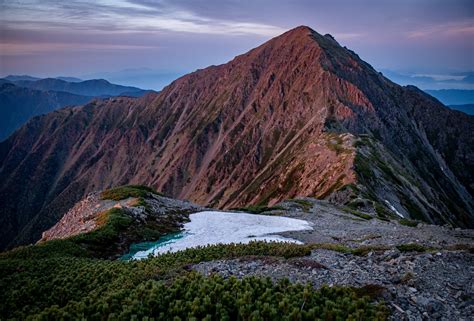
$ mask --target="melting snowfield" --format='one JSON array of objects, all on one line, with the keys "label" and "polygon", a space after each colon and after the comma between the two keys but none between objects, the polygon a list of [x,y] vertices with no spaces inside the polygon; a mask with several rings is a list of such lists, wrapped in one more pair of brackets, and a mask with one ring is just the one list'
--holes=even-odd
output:
[{"label": "melting snowfield", "polygon": [[145,251],[139,251],[133,255],[133,259],[140,259],[147,258],[150,253],[155,255],[170,252],[174,252],[194,247],[213,244],[248,243],[255,240],[262,241],[274,241],[300,243],[299,241],[273,234],[289,231],[311,230],[312,228],[308,221],[284,217],[241,213],[237,213],[209,211],[195,213],[190,215],[190,221],[184,225],[184,229],[182,237],[169,240],[165,242],[161,242]]}]

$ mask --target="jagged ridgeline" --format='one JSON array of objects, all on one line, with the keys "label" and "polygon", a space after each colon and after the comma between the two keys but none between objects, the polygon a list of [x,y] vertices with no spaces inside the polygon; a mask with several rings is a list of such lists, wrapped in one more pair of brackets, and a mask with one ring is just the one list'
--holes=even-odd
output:
[{"label": "jagged ridgeline", "polygon": [[[131,242],[155,239],[177,228],[181,222],[186,220],[186,213],[198,210],[185,203],[166,198],[150,189],[140,186],[125,186],[87,197],[79,206],[84,210],[90,202],[111,208],[103,212],[99,210],[77,217],[73,210],[68,213],[69,224],[75,219],[82,219],[80,227],[89,226],[88,218],[96,223],[89,231],[61,229],[61,225],[68,223],[67,219],[46,233],[39,244],[19,248],[0,254],[0,318],[17,320],[34,319],[45,320],[49,319],[130,320],[313,320],[317,319],[384,320],[388,314],[388,310],[378,296],[381,289],[370,287],[355,288],[345,287],[324,287],[317,290],[311,285],[293,284],[286,280],[274,282],[267,278],[250,277],[239,280],[235,278],[223,278],[216,275],[208,277],[189,271],[189,264],[228,258],[251,257],[291,259],[309,255],[313,247],[305,245],[255,242],[246,245],[240,244],[209,246],[160,256],[137,262],[115,261],[100,258],[113,258],[127,249]],[[182,207],[180,213],[175,212],[178,207]],[[155,233],[150,234],[148,228]]]},{"label": "jagged ridgeline", "polygon": [[473,194],[474,162],[474,118],[447,108],[433,98],[412,87],[402,87],[390,81],[362,60],[353,52],[341,46],[330,36],[324,36],[306,27],[297,27],[222,65],[209,67],[181,77],[159,92],[139,98],[113,98],[106,101],[96,101],[82,107],[62,109],[33,119],[0,145],[0,201],[2,205],[0,246],[4,248],[36,241],[43,231],[55,224],[68,209],[90,192],[130,183],[146,184],[174,198],[188,199],[198,204],[220,208],[232,208],[253,205],[272,205],[282,200],[302,196],[322,198],[375,212],[455,226],[474,226]]}]

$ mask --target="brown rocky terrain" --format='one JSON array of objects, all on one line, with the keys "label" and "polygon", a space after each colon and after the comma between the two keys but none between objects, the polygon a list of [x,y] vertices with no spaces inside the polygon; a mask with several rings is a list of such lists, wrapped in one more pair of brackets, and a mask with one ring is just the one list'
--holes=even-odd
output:
[{"label": "brown rocky terrain", "polygon": [[315,196],[345,203],[355,198],[363,204],[372,204],[373,210],[413,217],[436,223],[473,226],[474,118],[448,109],[436,100],[414,88],[398,86],[384,77],[350,50],[342,47],[329,35],[323,36],[306,27],[298,27],[220,66],[212,66],[179,78],[158,94],[149,94],[140,98],[114,98],[104,101],[95,101],[82,107],[64,109],[35,118],[0,145],[1,248],[38,240],[41,232],[54,225],[69,208],[90,192],[128,183],[137,183],[152,186],[168,195],[219,208],[228,208],[257,203],[270,204],[297,196]]},{"label": "brown rocky terrain", "polygon": [[126,208],[129,210],[134,209],[134,204],[136,204],[138,199],[132,197],[117,201],[107,199],[101,200],[100,193],[96,192],[95,193],[91,193],[73,207],[61,218],[59,222],[49,229],[43,232],[40,242],[56,239],[61,239],[92,231],[100,227],[101,223],[100,221],[101,215],[112,208]]}]

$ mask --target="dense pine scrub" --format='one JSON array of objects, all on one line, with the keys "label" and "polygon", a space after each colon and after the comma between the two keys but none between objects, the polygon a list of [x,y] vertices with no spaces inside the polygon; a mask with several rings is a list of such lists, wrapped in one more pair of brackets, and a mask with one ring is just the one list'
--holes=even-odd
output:
[{"label": "dense pine scrub", "polygon": [[402,226],[403,225],[411,227],[417,227],[417,226],[419,222],[415,220],[413,220],[402,218],[404,219],[400,219],[399,222]]},{"label": "dense pine scrub", "polygon": [[195,273],[190,273],[185,276],[177,278],[170,286],[163,281],[148,280],[129,289],[100,297],[98,301],[87,301],[83,300],[79,303],[70,303],[63,307],[50,307],[38,314],[39,320],[64,319],[80,319],[86,316],[91,320],[115,319],[122,320],[176,320],[334,320],[383,320],[386,315],[384,306],[370,305],[368,297],[359,298],[354,290],[338,288],[323,288],[319,291],[314,291],[311,286],[293,285],[286,280],[275,284],[269,279],[251,278],[240,280],[233,278],[225,280],[218,276],[203,277]]},{"label": "dense pine scrub", "polygon": [[307,255],[309,247],[300,245],[255,242],[248,245],[217,245],[158,256],[147,260],[127,262],[75,257],[69,253],[64,257],[20,259],[4,255],[0,258],[0,319],[37,319],[41,320],[85,318],[89,320],[117,319],[122,320],[153,318],[157,320],[269,320],[377,320],[385,320],[386,310],[384,306],[375,304],[365,293],[349,288],[326,288],[316,291],[311,286],[293,285],[286,281],[274,284],[269,279],[253,278],[241,280],[231,279],[225,280],[216,276],[206,278],[189,271],[189,264],[209,260],[251,255],[290,257]]}]

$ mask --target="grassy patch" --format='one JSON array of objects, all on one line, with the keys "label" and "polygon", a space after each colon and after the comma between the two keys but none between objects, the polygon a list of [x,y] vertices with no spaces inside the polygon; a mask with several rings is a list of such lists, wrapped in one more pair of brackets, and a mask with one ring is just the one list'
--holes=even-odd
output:
[{"label": "grassy patch", "polygon": [[376,212],[378,218],[385,221],[390,221],[389,217],[391,216],[390,212],[382,205],[380,203],[376,202],[374,202],[374,208]]},{"label": "grassy patch", "polygon": [[340,244],[334,243],[316,243],[318,244],[313,244],[311,245],[313,249],[322,249],[339,252],[342,253],[351,253],[351,248],[348,247]]},{"label": "grassy patch", "polygon": [[134,203],[130,204],[130,206],[135,207],[143,207],[147,213],[151,211],[150,205],[146,202],[145,198],[141,197],[140,197],[136,199]]},{"label": "grassy patch", "polygon": [[366,220],[370,220],[374,217],[368,214],[364,213],[361,212],[348,207],[344,207],[343,209],[344,211],[349,213],[358,217]]},{"label": "grassy patch", "polygon": [[148,197],[150,193],[160,195],[162,196],[162,194],[157,192],[153,189],[149,187],[145,186],[137,185],[125,185],[127,186],[122,186],[110,189],[102,192],[100,197],[105,200],[106,199],[118,201],[131,197],[137,197],[135,198],[144,197]]},{"label": "grassy patch", "polygon": [[362,246],[351,250],[351,253],[355,255],[361,256],[365,256],[366,255],[370,252],[383,251],[389,250],[390,248],[389,246],[379,245],[371,245],[367,246]]},{"label": "grassy patch", "polygon": [[281,210],[285,210],[285,208],[280,206],[272,206],[256,205],[252,205],[247,207],[233,208],[232,210],[240,211],[254,214],[258,214],[271,211]]},{"label": "grassy patch", "polygon": [[355,248],[348,247],[344,245],[336,243],[318,243],[309,245],[314,249],[322,249],[334,251],[341,253],[357,255],[358,256],[365,256],[370,252],[390,250],[390,246],[377,245],[373,245],[363,246]]},{"label": "grassy patch", "polygon": [[299,205],[303,210],[307,212],[313,207],[313,203],[311,201],[300,199],[292,199],[290,201]]},{"label": "grassy patch", "polygon": [[356,172],[364,178],[368,180],[372,179],[373,174],[371,166],[367,160],[362,154],[358,153],[357,153],[354,160],[354,164]]},{"label": "grassy patch", "polygon": [[409,243],[407,244],[403,244],[396,246],[399,251],[404,252],[425,252],[433,250],[432,248],[424,246],[419,244],[413,243]]},{"label": "grassy patch", "polygon": [[400,219],[399,222],[401,225],[412,227],[417,227],[418,223],[418,221],[408,219],[404,218],[402,219]]},{"label": "grassy patch", "polygon": [[99,252],[103,248],[105,244],[109,244],[117,242],[121,232],[125,231],[133,222],[133,219],[121,209],[113,208],[106,212],[107,217],[106,222],[103,226],[90,232],[71,237],[70,240],[87,248],[95,252]]}]

